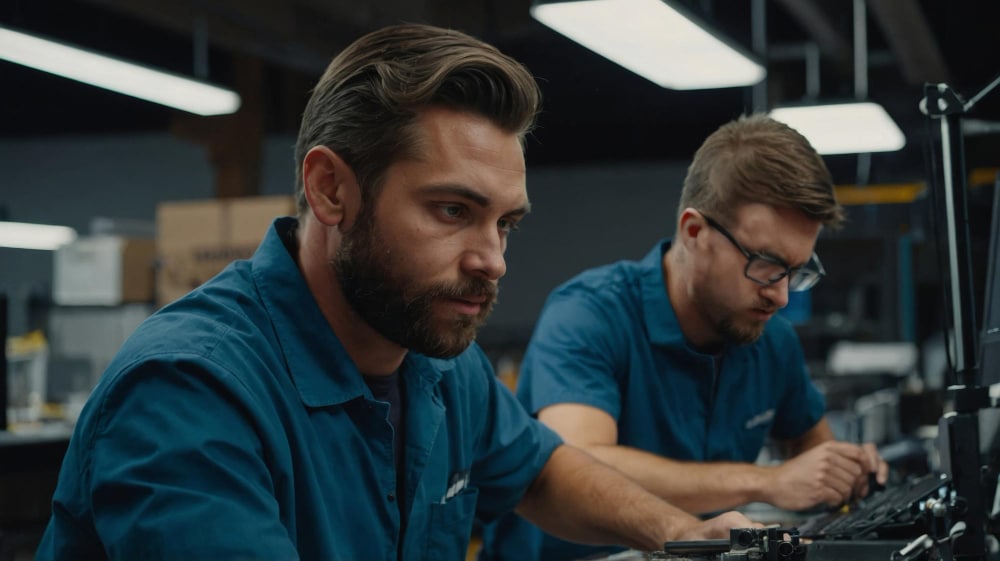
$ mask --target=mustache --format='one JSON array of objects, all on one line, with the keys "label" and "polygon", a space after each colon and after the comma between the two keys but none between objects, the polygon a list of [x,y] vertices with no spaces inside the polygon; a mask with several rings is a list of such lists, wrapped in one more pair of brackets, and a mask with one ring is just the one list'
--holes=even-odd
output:
[{"label": "mustache", "polygon": [[451,298],[474,298],[485,297],[487,301],[493,301],[496,299],[499,289],[497,285],[490,281],[478,278],[471,278],[455,283],[443,283],[433,287],[428,290],[428,295],[432,297]]},{"label": "mustache", "polygon": [[765,299],[757,301],[754,305],[754,308],[763,311],[767,313],[777,313],[778,307],[774,302]]}]

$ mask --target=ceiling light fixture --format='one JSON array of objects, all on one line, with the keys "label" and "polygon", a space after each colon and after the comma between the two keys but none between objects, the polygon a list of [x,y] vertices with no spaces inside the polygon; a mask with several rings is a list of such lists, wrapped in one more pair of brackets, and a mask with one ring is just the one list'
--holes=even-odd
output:
[{"label": "ceiling light fixture", "polygon": [[[905,135],[881,104],[868,101],[867,72],[867,41],[865,0],[854,0],[854,48],[855,100],[840,103],[806,104],[774,108],[770,113],[771,117],[792,127],[803,135],[818,153],[826,155],[855,153],[865,157],[863,166],[859,164],[859,170],[870,166],[870,153],[901,150],[906,144]],[[818,65],[816,58],[806,58],[807,65]],[[818,69],[807,69],[807,74],[816,75],[818,80]],[[816,93],[813,88],[808,88],[811,98]],[[859,179],[858,184],[864,184],[868,181]]]},{"label": "ceiling light fixture", "polygon": [[691,16],[661,0],[576,0],[535,4],[531,9],[532,16],[545,25],[629,70],[642,76],[663,87],[682,90],[733,87],[750,85],[761,81],[766,73],[765,68],[750,56],[711,31]]},{"label": "ceiling light fixture", "polygon": [[0,26],[0,58],[19,64],[117,92],[203,116],[229,114],[239,110],[241,97],[235,92],[178,75],[156,70],[112,57],[24,33]]},{"label": "ceiling light fixture", "polygon": [[845,103],[774,108],[769,115],[776,120],[783,122],[793,128],[806,137],[818,153],[827,155],[838,154],[879,152],[899,150],[905,146],[906,140],[903,133],[881,105],[871,102],[849,102]]},{"label": "ceiling light fixture", "polygon": [[15,222],[0,221],[0,247],[23,249],[54,250],[77,239],[77,233],[72,227]]}]

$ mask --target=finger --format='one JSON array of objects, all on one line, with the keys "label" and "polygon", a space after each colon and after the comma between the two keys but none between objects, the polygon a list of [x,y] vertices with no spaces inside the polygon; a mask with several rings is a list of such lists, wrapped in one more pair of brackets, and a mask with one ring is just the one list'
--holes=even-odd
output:
[{"label": "finger", "polygon": [[855,480],[852,498],[859,497],[863,497],[867,496],[870,490],[869,487],[869,479],[868,474],[863,474]]},{"label": "finger", "polygon": [[864,446],[865,451],[868,455],[870,464],[869,471],[875,474],[875,480],[878,484],[883,485],[888,481],[888,465],[880,455],[876,447],[871,443],[866,443]]},{"label": "finger", "polygon": [[828,458],[830,464],[831,470],[839,470],[845,473],[844,477],[851,481],[859,477],[868,472],[864,464],[851,457],[834,454]]},{"label": "finger", "polygon": [[834,487],[841,499],[841,503],[848,503],[855,494],[856,493],[854,481],[852,481],[848,484],[843,484],[839,479]]},{"label": "finger", "polygon": [[819,484],[824,488],[823,493],[827,501],[834,500],[834,506],[847,502],[850,498],[854,489],[856,480],[853,476],[844,470],[836,469],[832,469],[819,480]]},{"label": "finger", "polygon": [[883,459],[879,458],[879,462],[877,472],[877,480],[879,484],[884,485],[887,483],[888,479],[889,466]]},{"label": "finger", "polygon": [[879,465],[882,461],[876,447],[875,447],[873,443],[865,443],[862,447],[866,457],[867,472],[878,473]]},{"label": "finger", "polygon": [[735,514],[735,520],[731,522],[731,527],[756,527],[760,525],[752,521],[741,513],[737,512]]},{"label": "finger", "polygon": [[835,488],[839,491],[845,491],[849,493],[857,484],[859,477],[852,470],[848,470],[838,467],[832,467],[828,471],[825,478],[823,479],[826,484]]},{"label": "finger", "polygon": [[841,456],[849,458],[856,462],[863,462],[866,452],[859,445],[847,442],[839,441],[829,441],[823,444],[827,444],[826,449],[832,451]]},{"label": "finger", "polygon": [[823,495],[824,499],[822,502],[828,506],[834,508],[839,507],[846,502],[844,495],[831,487],[825,487]]},{"label": "finger", "polygon": [[826,458],[826,463],[815,466],[816,470],[814,484],[831,489],[839,495],[849,497],[856,484],[858,479],[864,472],[858,464],[847,458],[841,457],[835,453]]}]

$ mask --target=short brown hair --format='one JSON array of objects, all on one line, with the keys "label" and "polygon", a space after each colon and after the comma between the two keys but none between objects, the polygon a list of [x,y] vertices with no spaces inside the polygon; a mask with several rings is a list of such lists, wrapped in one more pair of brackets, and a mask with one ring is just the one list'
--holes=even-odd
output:
[{"label": "short brown hair", "polygon": [[790,127],[760,113],[741,117],[722,126],[708,137],[697,151],[688,170],[680,200],[678,216],[687,208],[694,208],[720,220],[728,222],[734,220],[736,209],[745,204],[759,203],[771,206],[796,209],[827,226],[838,227],[844,219],[843,209],[836,200],[831,176],[822,158],[802,135]]},{"label": "short brown hair", "polygon": [[486,117],[505,131],[517,133],[523,144],[524,137],[532,128],[541,103],[541,94],[534,79],[524,66],[487,44],[460,32],[425,25],[407,24],[388,27],[368,34],[355,41],[333,59],[316,86],[304,111],[296,147],[296,197],[300,216],[309,208],[303,192],[302,163],[305,155],[313,146],[324,145],[337,153],[353,170],[361,187],[363,202],[373,201],[388,166],[399,159],[414,154],[413,126],[421,109],[434,106],[471,111]]}]

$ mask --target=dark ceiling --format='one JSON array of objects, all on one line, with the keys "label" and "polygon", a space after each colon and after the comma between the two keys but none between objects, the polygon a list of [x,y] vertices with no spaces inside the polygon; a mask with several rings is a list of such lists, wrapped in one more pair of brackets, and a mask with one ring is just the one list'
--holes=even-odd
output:
[{"label": "dark ceiling", "polygon": [[[196,74],[196,53],[208,53],[201,74],[212,81],[239,89],[265,132],[294,133],[310,87],[332,55],[360,34],[382,25],[404,21],[418,21],[462,29],[487,40],[526,64],[539,80],[545,95],[545,109],[528,147],[529,165],[604,163],[689,159],[703,138],[722,123],[752,108],[751,88],[680,92],[661,88],[592,53],[529,18],[529,0],[379,0],[361,3],[342,0],[1,0],[0,25],[33,32],[184,74]],[[967,98],[985,87],[1000,71],[1000,2],[989,0],[867,0],[868,96],[884,105],[908,136],[908,146],[898,153],[872,155],[870,182],[918,181],[924,176],[924,140],[928,126],[917,109],[924,82],[946,82]],[[0,138],[171,130],[191,119],[172,110],[0,61]],[[852,1],[846,0],[766,0],[767,103],[799,102],[806,94],[804,46],[813,46],[820,51],[820,99],[845,99],[854,96]],[[751,5],[750,1],[688,0],[686,8],[751,50]],[[968,167],[1000,167],[1000,132],[967,136]],[[857,156],[835,156],[827,159],[838,183],[854,183],[857,177]],[[968,117],[989,122],[1000,121],[999,90],[979,104]],[[226,121],[206,121],[224,127]]]}]

